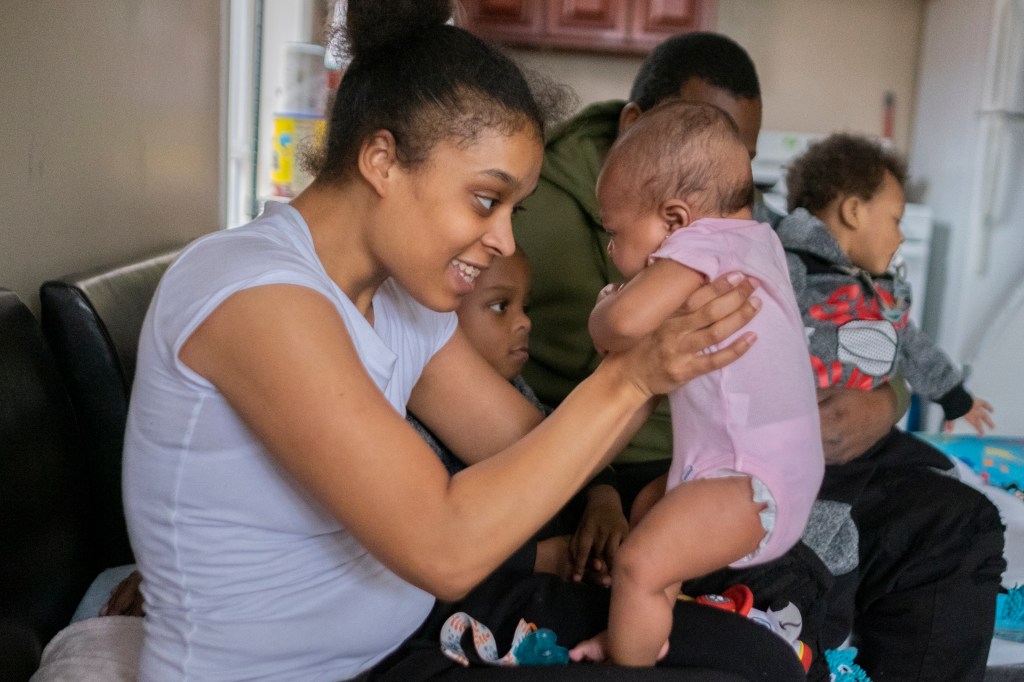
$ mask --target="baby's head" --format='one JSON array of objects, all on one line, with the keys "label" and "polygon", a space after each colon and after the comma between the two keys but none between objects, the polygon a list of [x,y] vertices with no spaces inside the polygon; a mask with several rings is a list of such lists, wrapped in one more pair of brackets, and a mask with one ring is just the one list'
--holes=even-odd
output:
[{"label": "baby's head", "polygon": [[823,222],[855,266],[874,274],[884,273],[903,239],[899,226],[905,207],[904,187],[907,176],[906,164],[901,157],[870,138],[844,133],[837,133],[813,144],[800,156],[793,161],[787,174],[788,204],[790,212],[802,207]]},{"label": "baby's head", "polygon": [[669,100],[647,111],[617,139],[607,156],[597,184],[597,193],[603,224],[610,237],[609,252],[615,264],[625,277],[631,278],[646,266],[649,257],[671,233],[701,218],[749,218],[754,195],[749,153],[738,134],[736,125],[725,112],[709,104]]},{"label": "baby's head", "polygon": [[528,357],[528,339],[532,323],[526,314],[529,296],[529,264],[522,250],[518,248],[511,256],[494,258],[490,266],[477,277],[473,291],[463,298],[457,310],[460,326],[475,349],[505,378],[510,380],[519,374]]}]

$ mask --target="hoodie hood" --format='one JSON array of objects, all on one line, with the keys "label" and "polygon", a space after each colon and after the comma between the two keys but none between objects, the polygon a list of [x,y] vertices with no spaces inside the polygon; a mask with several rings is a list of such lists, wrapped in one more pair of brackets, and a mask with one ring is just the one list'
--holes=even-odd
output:
[{"label": "hoodie hood", "polygon": [[596,224],[601,224],[594,188],[604,160],[617,135],[619,116],[626,102],[622,100],[611,100],[590,105],[552,131],[546,144],[545,157],[540,176],[573,197]]},{"label": "hoodie hood", "polygon": [[798,208],[781,220],[777,229],[777,233],[785,249],[806,252],[840,266],[853,267],[852,263],[824,223],[803,208]]}]

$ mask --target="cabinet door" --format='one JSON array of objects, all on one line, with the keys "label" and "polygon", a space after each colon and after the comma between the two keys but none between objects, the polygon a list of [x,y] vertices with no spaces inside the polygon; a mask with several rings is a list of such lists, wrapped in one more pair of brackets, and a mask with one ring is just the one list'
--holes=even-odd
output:
[{"label": "cabinet door", "polygon": [[670,36],[681,33],[703,30],[711,30],[714,24],[714,17],[716,6],[715,0],[641,0],[635,3],[628,39],[629,44],[647,51],[651,49]]},{"label": "cabinet door", "polygon": [[544,0],[461,0],[463,10],[462,25],[468,30],[484,38],[498,42],[513,44],[536,45],[542,44],[544,33]]},{"label": "cabinet door", "polygon": [[626,0],[548,0],[546,33],[548,44],[565,47],[574,47],[592,49],[620,49],[626,41],[628,28],[630,2]]}]

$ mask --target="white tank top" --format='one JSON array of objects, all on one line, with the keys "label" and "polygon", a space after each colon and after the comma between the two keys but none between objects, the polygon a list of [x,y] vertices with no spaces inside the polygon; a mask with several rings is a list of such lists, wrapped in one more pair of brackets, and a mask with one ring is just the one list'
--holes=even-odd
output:
[{"label": "white tank top", "polygon": [[[189,246],[167,272],[156,293],[143,326],[126,433],[123,480],[125,508],[132,544],[142,572],[146,612],[141,680],[340,680],[368,669],[396,647],[420,625],[433,605],[433,597],[389,572],[284,472],[211,384],[178,361],[178,351],[201,322],[230,295],[246,288],[272,283],[289,283],[313,288],[333,302],[352,337],[361,360],[392,406],[402,415],[410,393],[425,364],[449,339],[457,325],[454,313],[436,313],[416,303],[390,279],[374,297],[375,322],[372,327],[322,269],[301,214],[285,204],[270,204],[259,218],[246,227],[208,235]],[[366,454],[386,458],[387,451]]]}]

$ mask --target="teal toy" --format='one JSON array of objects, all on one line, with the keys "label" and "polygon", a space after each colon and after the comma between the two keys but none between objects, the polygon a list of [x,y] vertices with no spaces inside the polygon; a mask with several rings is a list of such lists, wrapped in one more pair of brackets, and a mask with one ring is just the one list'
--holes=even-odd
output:
[{"label": "teal toy", "polygon": [[831,674],[831,682],[872,682],[864,669],[854,662],[857,652],[856,647],[847,647],[849,648],[825,650],[825,655]]},{"label": "teal toy", "polygon": [[556,643],[556,634],[548,628],[540,628],[527,634],[519,643],[514,651],[515,657],[520,665],[563,665],[569,662],[568,649]]}]

